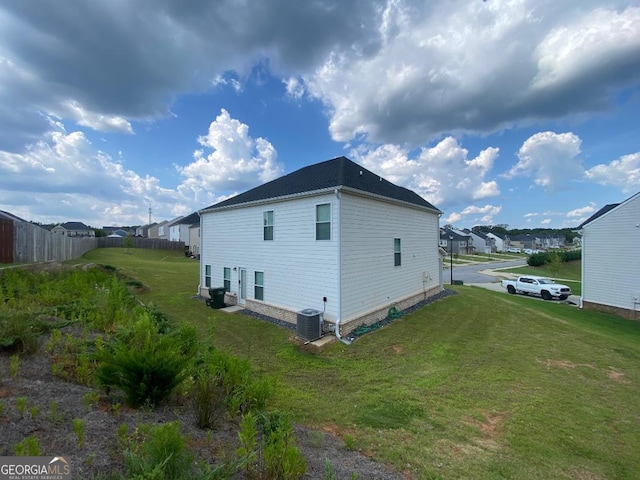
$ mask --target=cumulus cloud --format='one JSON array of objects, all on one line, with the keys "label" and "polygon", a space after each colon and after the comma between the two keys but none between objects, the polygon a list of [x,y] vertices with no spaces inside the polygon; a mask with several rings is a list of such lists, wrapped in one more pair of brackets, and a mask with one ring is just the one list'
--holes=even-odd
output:
[{"label": "cumulus cloud", "polygon": [[277,152],[271,143],[263,138],[252,139],[249,135],[249,127],[231,116],[226,110],[222,109],[220,115],[210,124],[207,134],[199,137],[197,142],[204,148],[196,150],[193,155],[195,161],[185,166],[176,166],[180,174],[186,177],[180,187],[181,191],[191,190],[196,194],[201,191],[242,191],[280,176],[284,170],[283,165],[277,161]]},{"label": "cumulus cloud", "polygon": [[582,163],[579,157],[581,140],[578,136],[570,132],[559,134],[550,131],[535,133],[523,143],[518,152],[519,161],[503,176],[510,178],[521,176],[530,176],[534,178],[534,183],[547,191],[552,193],[565,188],[568,183],[582,177],[583,171]]},{"label": "cumulus cloud", "polygon": [[[282,165],[277,162],[277,152],[269,142],[262,138],[253,139],[248,134],[248,126],[230,117],[224,109],[211,125],[207,134],[196,139],[203,148],[194,153],[195,161],[185,166],[175,166],[185,179],[175,187],[161,186],[159,178],[138,174],[93,145],[82,132],[51,131],[41,140],[28,146],[24,153],[0,152],[0,205],[11,206],[10,210],[29,219],[47,221],[76,219],[97,225],[118,223],[123,224],[145,223],[148,217],[148,208],[152,206],[155,218],[171,218],[188,213],[229,197],[238,191],[275,178],[282,173]],[[30,205],[28,214],[22,205]]]},{"label": "cumulus cloud", "polygon": [[589,169],[585,173],[585,177],[600,184],[619,188],[625,193],[633,193],[637,191],[640,184],[640,152],[632,154],[625,155],[607,164],[599,164]]},{"label": "cumulus cloud", "polygon": [[596,208],[596,204],[594,202],[590,202],[589,205],[575,209],[571,210],[565,214],[568,218],[580,217],[584,217],[595,212]]},{"label": "cumulus cloud", "polygon": [[446,137],[432,147],[424,147],[411,159],[408,150],[397,145],[387,144],[371,149],[364,146],[351,150],[350,155],[361,164],[391,181],[413,190],[436,206],[463,205],[499,195],[499,187],[496,181],[487,178],[499,153],[499,148],[490,147],[483,150],[475,157],[470,159],[468,150],[462,147],[458,141],[452,137]]},{"label": "cumulus cloud", "polygon": [[607,105],[612,91],[640,78],[640,37],[637,33],[640,9],[623,2],[615,7],[592,8],[599,2],[584,0],[577,10],[572,2],[555,3],[531,1],[505,2],[388,2],[380,21],[380,49],[375,56],[361,56],[349,49],[334,50],[312,74],[304,76],[309,92],[326,103],[331,112],[330,130],[334,140],[347,141],[362,136],[374,142],[410,143],[414,147],[448,132],[491,132],[516,125],[601,109]]}]

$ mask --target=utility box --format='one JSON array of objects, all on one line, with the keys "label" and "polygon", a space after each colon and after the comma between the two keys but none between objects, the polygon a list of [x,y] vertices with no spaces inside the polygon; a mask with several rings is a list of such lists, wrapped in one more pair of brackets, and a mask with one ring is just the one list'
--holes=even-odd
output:
[{"label": "utility box", "polygon": [[309,308],[297,312],[297,321],[296,336],[307,341],[314,341],[322,336],[322,312],[318,310]]},{"label": "utility box", "polygon": [[225,306],[224,302],[225,290],[224,286],[219,288],[210,288],[209,291],[210,300],[206,303],[210,306],[215,309],[219,309]]}]

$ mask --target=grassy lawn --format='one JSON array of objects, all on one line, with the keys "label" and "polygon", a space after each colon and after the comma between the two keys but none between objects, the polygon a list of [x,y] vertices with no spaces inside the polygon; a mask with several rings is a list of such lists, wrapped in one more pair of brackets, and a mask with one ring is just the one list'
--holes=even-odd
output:
[{"label": "grassy lawn", "polygon": [[348,345],[336,342],[318,354],[302,351],[289,340],[291,332],[266,322],[208,309],[202,301],[192,299],[198,283],[198,263],[174,253],[144,250],[100,249],[88,253],[82,260],[112,265],[140,280],[147,287],[141,300],[153,303],[171,316],[194,323],[219,347],[250,358],[254,367],[276,378],[278,387],[274,407],[290,410],[298,422],[336,432],[361,451],[402,471],[413,472],[416,478],[531,479],[567,478],[572,479],[637,478],[640,467],[640,387],[640,325],[612,316],[549,302],[532,302],[526,299],[470,287],[455,287],[459,294],[436,302]]}]

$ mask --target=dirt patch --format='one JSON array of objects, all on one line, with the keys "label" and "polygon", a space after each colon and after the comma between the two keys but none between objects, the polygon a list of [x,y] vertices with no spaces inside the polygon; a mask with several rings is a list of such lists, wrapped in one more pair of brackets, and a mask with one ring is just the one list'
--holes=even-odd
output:
[{"label": "dirt patch", "polygon": [[579,367],[585,367],[593,369],[597,369],[594,365],[590,364],[579,364],[566,360],[562,360],[548,359],[545,361],[537,359],[536,358],[536,362],[544,365],[548,368],[555,367],[565,368],[569,368],[573,369]]},{"label": "dirt patch", "polygon": [[[0,426],[2,433],[0,440],[0,456],[15,455],[14,446],[28,436],[36,437],[40,445],[40,455],[62,455],[70,464],[75,478],[89,479],[100,474],[124,473],[121,442],[117,433],[124,423],[130,435],[140,423],[158,424],[175,421],[180,423],[183,436],[198,458],[215,466],[226,458],[232,458],[238,446],[238,423],[221,417],[214,431],[207,432],[195,426],[195,416],[190,406],[176,396],[154,410],[134,410],[118,404],[116,397],[100,395],[91,400],[97,390],[53,378],[50,361],[45,354],[38,353],[20,358],[17,377],[10,377],[10,355],[0,355]],[[355,474],[360,479],[404,479],[406,475],[374,461],[357,451],[346,448],[343,438],[348,432],[335,426],[325,426],[319,431],[296,425],[295,430],[296,444],[308,463],[304,479],[326,478],[327,465],[331,466],[337,478],[349,478]],[[84,420],[85,442],[80,446],[73,427],[73,419]],[[237,479],[245,478],[242,472],[232,478]]]},{"label": "dirt patch", "polygon": [[401,354],[403,350],[401,346],[397,345],[393,345],[392,348],[394,353],[397,355]]},{"label": "dirt patch", "polygon": [[597,474],[582,468],[575,468],[570,471],[571,478],[575,480],[605,480],[605,477],[601,476]]},{"label": "dirt patch", "polygon": [[614,367],[609,367],[609,369],[607,373],[609,379],[610,379],[616,382],[627,385],[631,383],[630,381],[626,379],[624,373],[622,372],[617,371]]},{"label": "dirt patch", "polygon": [[488,438],[495,439],[498,435],[498,430],[506,414],[498,412],[499,413],[484,413],[485,421],[483,422],[473,418],[469,419],[469,423],[474,426],[481,430]]}]

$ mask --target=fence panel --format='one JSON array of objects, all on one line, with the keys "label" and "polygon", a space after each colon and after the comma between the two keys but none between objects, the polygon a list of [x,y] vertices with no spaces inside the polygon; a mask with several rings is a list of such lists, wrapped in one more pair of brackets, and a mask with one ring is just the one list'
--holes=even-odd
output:
[{"label": "fence panel", "polygon": [[13,254],[14,232],[13,221],[6,219],[0,219],[0,263],[14,263]]},{"label": "fence panel", "polygon": [[96,248],[97,243],[95,238],[85,237],[69,237],[52,233],[47,230],[35,225],[25,222],[14,222],[14,237],[13,254],[15,262],[39,262],[72,260],[80,257],[85,253]]}]

